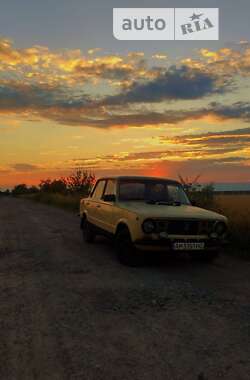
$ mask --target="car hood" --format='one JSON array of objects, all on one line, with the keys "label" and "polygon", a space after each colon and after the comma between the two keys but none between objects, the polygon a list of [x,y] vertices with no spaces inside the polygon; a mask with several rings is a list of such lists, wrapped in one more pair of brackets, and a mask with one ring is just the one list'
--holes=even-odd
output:
[{"label": "car hood", "polygon": [[142,202],[136,202],[130,201],[132,202],[120,202],[119,206],[128,210],[134,212],[143,217],[150,218],[187,218],[194,219],[221,220],[225,221],[226,217],[215,212],[207,210],[202,208],[189,205],[172,206],[164,205],[153,204],[149,204]]}]

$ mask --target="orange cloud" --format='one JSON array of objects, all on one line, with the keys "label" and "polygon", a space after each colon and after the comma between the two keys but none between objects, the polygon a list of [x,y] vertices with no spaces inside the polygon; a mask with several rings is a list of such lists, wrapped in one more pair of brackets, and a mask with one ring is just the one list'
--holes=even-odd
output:
[{"label": "orange cloud", "polygon": [[250,48],[248,43],[246,44],[240,44],[242,48],[238,50],[230,48],[222,48],[216,51],[209,50],[204,48],[199,50],[199,56],[197,59],[189,58],[182,59],[182,63],[192,68],[196,68],[210,72],[215,72],[221,75],[233,75],[250,76]]},{"label": "orange cloud", "polygon": [[89,49],[88,53],[91,57],[85,57],[79,49],[74,50],[52,51],[46,46],[35,46],[24,49],[16,49],[10,40],[3,38],[0,41],[0,71],[8,73],[8,79],[12,72],[15,79],[19,76],[22,82],[61,84],[77,84],[79,80],[83,82],[91,80],[102,79],[108,79],[112,85],[112,80],[135,80],[143,75],[146,77],[151,75],[150,71],[139,58],[144,56],[142,52],[134,52],[130,53],[126,56],[112,55],[105,55],[97,57],[92,57],[97,51],[101,51],[100,48]]},{"label": "orange cloud", "polygon": [[159,53],[152,55],[152,58],[158,60],[166,60],[167,59],[167,55],[162,53]]}]

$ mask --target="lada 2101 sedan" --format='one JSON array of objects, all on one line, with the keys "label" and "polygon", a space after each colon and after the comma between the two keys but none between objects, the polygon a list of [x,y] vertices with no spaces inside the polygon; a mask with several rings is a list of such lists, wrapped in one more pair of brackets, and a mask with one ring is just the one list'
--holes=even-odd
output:
[{"label": "lada 2101 sedan", "polygon": [[218,253],[226,237],[228,228],[227,218],[217,213],[193,206],[190,202],[182,186],[179,182],[165,178],[120,176],[109,178],[102,178],[98,180],[88,198],[83,198],[80,203],[81,228],[85,242],[93,242],[97,234],[103,234],[114,238],[118,257],[122,263],[129,265],[138,265],[141,259],[141,252],[147,250],[151,252],[156,251],[167,251],[174,252],[183,251],[198,255],[207,259],[213,259]]}]

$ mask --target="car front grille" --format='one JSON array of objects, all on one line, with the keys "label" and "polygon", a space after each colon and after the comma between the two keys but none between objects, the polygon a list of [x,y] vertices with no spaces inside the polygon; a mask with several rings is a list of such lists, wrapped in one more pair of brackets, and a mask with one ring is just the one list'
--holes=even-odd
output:
[{"label": "car front grille", "polygon": [[172,219],[172,220],[168,219],[170,220],[156,220],[156,230],[158,233],[162,232],[166,232],[170,235],[202,235],[211,233],[213,226],[214,222],[212,221],[200,220],[176,220]]}]

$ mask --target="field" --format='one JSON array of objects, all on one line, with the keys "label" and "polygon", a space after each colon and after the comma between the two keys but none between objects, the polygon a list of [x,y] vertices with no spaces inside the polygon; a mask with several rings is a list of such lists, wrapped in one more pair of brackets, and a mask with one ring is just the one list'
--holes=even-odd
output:
[{"label": "field", "polygon": [[238,223],[245,221],[246,223],[247,219],[250,223],[250,194],[248,195],[244,194],[242,195],[238,194],[234,195],[228,195],[222,194],[224,195],[216,195],[215,198],[215,208],[223,213],[229,218],[233,220]]},{"label": "field", "polygon": [[232,252],[236,254],[249,259],[250,257],[250,194],[246,195],[247,194],[239,195],[241,194],[230,195],[217,195],[215,198],[213,209],[227,216],[229,220],[230,230],[230,242],[233,248]]}]

